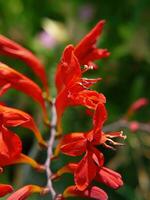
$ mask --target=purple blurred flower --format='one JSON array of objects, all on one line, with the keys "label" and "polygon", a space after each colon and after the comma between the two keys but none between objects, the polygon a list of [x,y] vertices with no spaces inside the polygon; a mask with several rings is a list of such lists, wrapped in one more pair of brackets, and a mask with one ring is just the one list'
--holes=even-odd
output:
[{"label": "purple blurred flower", "polygon": [[56,46],[57,42],[55,38],[51,35],[45,31],[41,31],[38,35],[38,38],[41,44],[46,48],[51,48],[55,46]]},{"label": "purple blurred flower", "polygon": [[82,5],[79,9],[79,16],[82,21],[86,21],[86,22],[90,21],[93,17],[94,13],[94,7],[90,4],[86,4]]}]

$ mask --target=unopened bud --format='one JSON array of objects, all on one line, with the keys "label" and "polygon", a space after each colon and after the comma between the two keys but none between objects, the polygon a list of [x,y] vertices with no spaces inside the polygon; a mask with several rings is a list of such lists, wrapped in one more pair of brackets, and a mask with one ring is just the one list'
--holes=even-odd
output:
[{"label": "unopened bud", "polygon": [[131,122],[129,127],[132,132],[136,132],[139,128],[139,123],[135,121],[133,121]]}]

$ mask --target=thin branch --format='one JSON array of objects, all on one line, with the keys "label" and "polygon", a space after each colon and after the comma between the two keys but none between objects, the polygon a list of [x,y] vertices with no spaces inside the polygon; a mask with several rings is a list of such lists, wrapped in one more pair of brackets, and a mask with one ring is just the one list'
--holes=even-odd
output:
[{"label": "thin branch", "polygon": [[55,105],[55,99],[52,99],[51,112],[51,121],[50,128],[51,126],[50,131],[50,137],[48,142],[47,157],[45,164],[47,179],[47,188],[51,194],[52,195],[52,199],[55,199],[56,195],[56,193],[53,187],[53,186],[50,176],[51,178],[52,172],[50,168],[51,163],[51,159],[53,152],[53,146],[55,138],[56,133],[56,129],[57,117]]},{"label": "thin branch", "polygon": [[[129,128],[130,130],[130,124],[133,123],[124,119],[121,119],[117,121],[109,124],[105,126],[104,127],[103,131],[106,132],[112,131],[116,131],[121,129],[124,128]],[[146,123],[137,122],[138,124],[138,131],[142,131],[145,132],[150,133],[150,124]]]}]

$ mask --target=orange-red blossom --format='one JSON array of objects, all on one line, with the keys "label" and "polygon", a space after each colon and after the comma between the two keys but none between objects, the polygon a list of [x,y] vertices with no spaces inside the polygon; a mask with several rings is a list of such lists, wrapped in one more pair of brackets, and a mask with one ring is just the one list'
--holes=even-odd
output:
[{"label": "orange-red blossom", "polygon": [[[111,187],[115,189],[119,188],[123,183],[121,177],[118,173],[112,171],[105,167],[103,167],[104,163],[104,157],[102,153],[96,148],[96,146],[101,145],[103,145],[108,148],[115,148],[107,144],[108,141],[113,146],[117,145],[121,145],[121,143],[116,142],[111,139],[119,137],[125,139],[125,135],[124,137],[121,132],[104,133],[102,130],[102,127],[104,123],[107,118],[107,113],[104,105],[102,104],[98,104],[95,113],[93,117],[93,129],[90,131],[86,133],[73,133],[65,135],[62,141],[61,142],[61,151],[65,154],[71,156],[79,156],[85,153],[84,157],[81,160],[77,165],[76,163],[76,168],[73,164],[73,168],[71,170],[74,174],[74,178],[76,186],[79,191],[83,191],[89,187],[94,179],[97,181],[102,182]],[[58,170],[58,174],[61,172],[66,172],[64,167],[63,170],[59,172]]]},{"label": "orange-red blossom", "polygon": [[[93,181],[102,183],[114,189],[117,189],[123,185],[122,177],[119,173],[109,169],[104,166],[104,155],[97,147],[101,145],[110,149],[114,149],[114,146],[122,144],[113,140],[115,138],[121,138],[125,139],[121,132],[103,133],[103,125],[107,118],[107,112],[105,107],[106,99],[104,95],[93,90],[91,88],[96,82],[101,80],[101,78],[88,79],[82,76],[88,70],[98,68],[93,61],[109,56],[110,53],[105,49],[100,49],[96,47],[96,43],[102,31],[105,21],[101,20],[76,46],[68,45],[65,49],[58,65],[56,73],[55,80],[57,91],[56,104],[58,132],[61,132],[61,119],[67,107],[81,105],[88,109],[93,118],[93,128],[89,131],[85,133],[83,132],[71,133],[63,137],[56,150],[60,150],[65,154],[71,156],[82,156],[81,160],[77,163],[73,163],[71,162],[56,172],[51,178],[56,178],[65,173],[73,173],[74,177],[74,185],[67,187],[60,197],[65,199],[71,196],[77,196],[90,198],[100,200],[107,200],[108,198],[106,192],[97,186],[93,185]],[[0,104],[0,172],[2,172],[5,166],[17,163],[27,163],[41,171],[45,168],[38,163],[22,153],[22,143],[18,135],[9,130],[9,127],[21,126],[29,129],[33,131],[39,143],[46,146],[46,144],[39,131],[32,117],[25,112],[12,108],[10,108]],[[47,120],[47,110],[46,108],[42,89],[34,82],[22,74],[2,63],[0,63],[0,96],[6,93],[8,89],[12,88],[21,91],[32,98],[39,103],[42,108],[45,120]],[[32,53],[18,44],[3,36],[0,36],[0,54],[9,56],[23,60],[35,73],[41,80],[48,94],[49,94],[46,74],[42,64]],[[30,196],[33,192],[43,193],[44,188],[36,185],[26,185],[9,196],[7,200],[24,200]],[[0,184],[0,196],[3,196],[12,191],[14,189],[9,185]]]}]

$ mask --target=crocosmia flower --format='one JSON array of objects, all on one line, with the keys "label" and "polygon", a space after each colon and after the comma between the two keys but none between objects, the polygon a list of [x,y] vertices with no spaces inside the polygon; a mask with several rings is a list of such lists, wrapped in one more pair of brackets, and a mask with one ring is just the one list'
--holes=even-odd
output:
[{"label": "crocosmia flower", "polygon": [[[74,53],[78,61],[80,66],[83,65],[89,69],[92,68],[87,66],[95,65],[92,63],[96,60],[100,59],[104,57],[107,57],[111,54],[106,50],[108,49],[100,49],[96,48],[96,44],[97,40],[101,33],[105,22],[106,21],[102,20],[87,34],[75,47],[72,45],[68,45],[65,49],[60,62],[58,65],[55,78],[55,81],[58,93],[60,91],[63,85],[62,74],[65,69],[67,69],[68,76],[65,77],[68,78],[69,78],[71,74],[70,75],[71,70],[73,73],[71,61],[72,63],[72,55],[70,54]],[[79,72],[81,75],[81,71],[78,70],[78,74]]]},{"label": "crocosmia flower", "polygon": [[48,86],[46,74],[45,70],[43,65],[38,58],[34,56],[31,52],[15,42],[1,35],[0,36],[0,54],[5,55],[16,58],[20,59],[26,63],[35,73],[40,79],[43,83],[46,89],[47,90],[48,90]]},{"label": "crocosmia flower", "polygon": [[113,149],[114,147],[107,144],[106,141],[111,142],[112,145],[122,145],[121,143],[115,142],[111,139],[118,137],[125,139],[121,132],[107,133],[103,133],[102,128],[102,127],[104,123],[107,118],[107,113],[104,105],[102,104],[98,104],[95,113],[93,117],[93,126],[94,126],[92,130],[86,133],[73,133],[65,135],[63,140],[61,142],[61,151],[65,154],[71,156],[79,156],[85,153],[84,157],[82,159],[79,163],[77,168],[74,173],[75,178],[75,182],[78,189],[82,191],[86,189],[89,185],[93,179],[95,179],[96,175],[102,167],[104,163],[104,157],[102,153],[95,147],[99,145],[104,145],[105,147]]},{"label": "crocosmia flower", "polygon": [[82,74],[81,70],[80,65],[77,58],[76,57],[73,52],[72,46],[68,46],[65,50],[61,61],[58,67],[58,69],[56,73],[56,84],[58,91],[58,95],[56,99],[56,111],[57,109],[58,122],[60,123],[62,115],[65,109],[69,106],[74,106],[81,105],[86,107],[89,109],[95,110],[97,103],[105,103],[106,99],[104,95],[95,91],[91,90],[89,90],[89,87],[93,85],[95,83],[101,79],[90,79],[82,78]]},{"label": "crocosmia flower", "polygon": [[[0,92],[0,94],[2,89],[4,94],[4,88],[8,90],[9,88],[13,88],[17,90],[21,91],[26,94],[30,96],[41,105],[45,117],[46,119],[46,109],[44,100],[42,95],[42,91],[38,85],[28,78],[15,70],[2,63],[0,63],[0,86],[1,88]],[[5,91],[6,93],[6,90]]]},{"label": "crocosmia flower", "polygon": [[79,197],[77,196],[81,197],[85,198],[85,197],[97,200],[108,200],[108,197],[105,191],[98,187],[94,186],[91,187],[83,191],[79,191],[76,187],[77,186],[70,186],[64,191],[63,196],[67,198],[68,197]]},{"label": "crocosmia flower", "polygon": [[103,29],[104,23],[105,25],[105,20],[100,20],[95,27],[80,41],[79,44],[76,45],[75,48],[74,52],[80,63],[80,65],[87,65],[92,62],[96,60],[98,60],[105,57],[107,57],[111,54],[106,50],[108,49],[99,49],[96,47],[96,43],[99,36],[100,36]]},{"label": "crocosmia flower", "polygon": [[[109,56],[109,53],[107,49],[98,48],[96,43],[101,35],[105,22],[104,20],[98,22],[94,28],[76,45],[68,44],[64,50],[56,70],[55,81],[57,92],[56,98],[50,98],[48,83],[45,70],[39,59],[28,50],[4,36],[0,35],[0,55],[10,56],[21,60],[34,71],[43,84],[44,90],[33,81],[7,65],[0,62],[0,97],[6,94],[9,89],[15,89],[29,96],[41,106],[43,113],[42,118],[48,129],[49,138],[47,142],[44,139],[37,125],[42,126],[35,121],[31,115],[19,109],[8,107],[5,102],[0,102],[0,173],[5,172],[5,168],[17,164],[28,164],[39,172],[45,172],[46,180],[46,184],[43,186],[29,184],[24,186],[10,194],[7,200],[25,200],[34,193],[41,195],[50,194],[52,200],[63,200],[74,197],[88,198],[98,200],[108,200],[107,193],[97,185],[103,184],[113,189],[119,189],[123,184],[122,176],[117,172],[105,166],[105,155],[102,146],[110,150],[114,150],[117,146],[124,145],[113,139],[126,139],[122,131],[108,132],[104,132],[104,124],[108,118],[108,114],[105,106],[106,102],[106,97],[101,93],[96,91],[92,88],[97,82],[102,80],[102,78],[89,78],[84,76],[86,71],[97,69],[96,61]],[[80,106],[84,107],[89,118],[92,118],[92,127],[86,132],[73,132],[62,135],[63,131],[62,120],[63,115],[67,107]],[[23,128],[27,128],[34,134],[39,144],[46,148],[47,155],[43,164],[39,163],[31,157],[23,153],[24,151],[21,138],[10,128],[18,127]],[[59,194],[53,185],[53,181],[61,177],[64,173],[69,173],[73,178],[74,181],[72,186],[68,186]],[[60,153],[76,158],[76,162],[70,162],[66,163],[56,171],[51,170],[52,159],[58,157]],[[13,191],[13,186],[0,183],[0,198]],[[147,104],[144,98],[133,104],[130,108],[127,114],[131,114],[142,106]],[[60,136],[56,142],[55,141],[55,135]],[[53,22],[54,33],[56,27]],[[34,152],[38,152],[35,145]],[[47,20],[45,25],[49,25]],[[53,147],[56,147],[53,152]],[[43,27],[47,30],[47,27]]]},{"label": "crocosmia flower", "polygon": [[21,126],[29,129],[33,131],[40,145],[45,146],[46,146],[46,143],[42,137],[41,134],[38,129],[37,126],[34,121],[32,117],[28,114],[20,110],[9,107],[8,107],[1,105],[0,106],[0,115],[4,116],[3,117],[3,125],[6,127],[12,127]]},{"label": "crocosmia flower", "polygon": [[43,190],[43,188],[39,186],[35,185],[29,185],[25,186],[22,188],[18,190],[9,197],[8,198],[7,200],[24,200],[28,198],[31,194],[36,193],[41,193]]},{"label": "crocosmia flower", "polygon": [[[20,138],[14,133],[10,131],[6,128],[2,126],[0,126],[0,166],[2,167],[8,165],[18,158],[20,156],[22,149],[22,144]],[[9,137],[9,141],[8,139]]]}]

